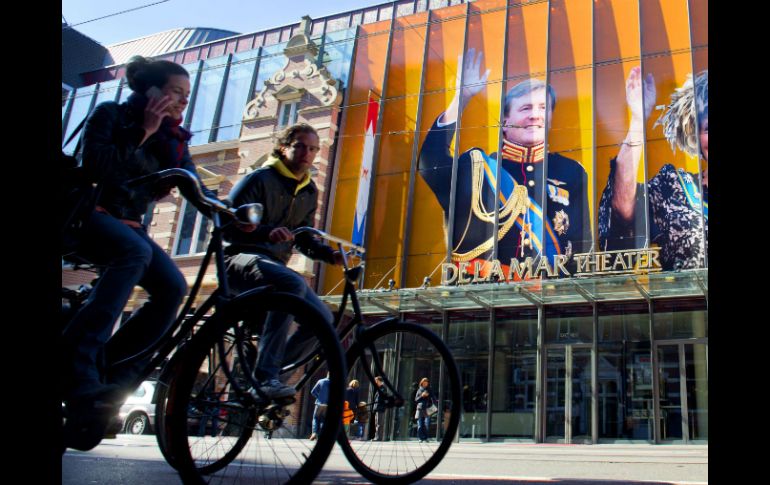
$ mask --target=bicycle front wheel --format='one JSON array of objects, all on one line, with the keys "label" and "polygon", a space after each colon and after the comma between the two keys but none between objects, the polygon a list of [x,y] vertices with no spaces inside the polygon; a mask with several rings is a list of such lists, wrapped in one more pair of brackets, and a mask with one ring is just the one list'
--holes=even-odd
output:
[{"label": "bicycle front wheel", "polygon": [[[358,415],[349,432],[341,431],[338,441],[349,462],[363,476],[374,483],[397,484],[412,483],[422,478],[435,468],[447,453],[458,429],[461,409],[461,393],[459,371],[449,349],[439,337],[428,328],[414,324],[391,321],[378,324],[366,330],[347,352],[349,379],[360,380],[359,396],[362,400]],[[438,412],[428,419],[426,429],[419,429],[415,418],[416,408],[415,396],[422,378],[427,378],[438,401]],[[386,387],[394,396],[381,414],[374,407],[374,379],[378,374],[392,385]],[[367,423],[362,426],[360,420],[365,417],[366,411],[370,411]],[[376,428],[381,427],[381,436]]]},{"label": "bicycle front wheel", "polygon": [[[180,352],[177,370],[170,381],[165,407],[165,442],[174,465],[185,483],[311,483],[321,469],[333,447],[340,424],[344,391],[345,366],[341,347],[331,326],[324,324],[322,316],[303,300],[289,294],[271,292],[254,294],[225,311],[214,315]],[[250,372],[256,362],[259,336],[250,331],[254,315],[270,311],[290,314],[296,323],[312,331],[313,335],[310,345],[317,347],[326,360],[326,368],[330,375],[328,419],[315,441],[308,441],[310,418],[307,403],[313,397],[299,389],[294,403],[269,401],[251,394],[255,382]]]}]

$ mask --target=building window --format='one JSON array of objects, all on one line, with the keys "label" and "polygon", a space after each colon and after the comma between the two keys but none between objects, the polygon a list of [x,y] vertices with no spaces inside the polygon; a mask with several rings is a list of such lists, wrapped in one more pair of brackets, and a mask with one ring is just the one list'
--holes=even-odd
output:
[{"label": "building window", "polygon": [[497,309],[495,315],[494,374],[492,380],[493,391],[491,401],[491,437],[509,437],[534,439],[535,429],[537,359],[538,313],[537,308],[514,308],[512,309]]},{"label": "building window", "polygon": [[297,122],[297,112],[299,104],[298,100],[293,102],[286,102],[281,105],[279,121],[279,126],[284,127],[292,125]]},{"label": "building window", "polygon": [[69,99],[71,94],[75,89],[62,81],[62,120],[64,117],[66,104]]},{"label": "building window", "polygon": [[177,236],[175,240],[173,255],[178,256],[197,255],[195,254],[205,253],[210,235],[211,221],[205,217],[191,204],[189,204],[187,200],[183,200],[181,212],[182,216],[178,225]]}]

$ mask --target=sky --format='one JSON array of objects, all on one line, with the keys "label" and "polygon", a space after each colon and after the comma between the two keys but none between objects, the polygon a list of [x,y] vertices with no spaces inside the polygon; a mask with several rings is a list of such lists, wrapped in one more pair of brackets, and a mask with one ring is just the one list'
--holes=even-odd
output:
[{"label": "sky", "polygon": [[[299,22],[304,14],[316,18],[383,3],[377,0],[332,0],[328,1],[308,0],[168,0],[160,4],[162,0],[62,0],[62,14],[64,19],[78,31],[104,45],[108,45],[168,30],[185,27],[200,27],[215,28],[243,33],[248,33]],[[140,7],[150,5],[144,8],[77,25],[82,22]]]}]

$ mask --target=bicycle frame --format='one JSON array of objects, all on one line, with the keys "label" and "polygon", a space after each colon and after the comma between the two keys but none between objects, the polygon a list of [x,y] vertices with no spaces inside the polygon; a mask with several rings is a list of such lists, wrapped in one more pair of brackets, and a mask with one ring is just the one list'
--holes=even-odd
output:
[{"label": "bicycle frame", "polygon": [[[220,201],[207,198],[203,193],[197,179],[186,170],[177,168],[162,171],[136,178],[126,183],[127,186],[135,186],[152,183],[165,179],[173,178],[183,195],[197,208],[205,213],[209,212],[214,228],[194,284],[189,293],[185,305],[169,329],[160,336],[146,348],[138,353],[109,364],[109,369],[120,365],[139,361],[151,355],[155,355],[141,371],[131,386],[136,387],[180,345],[193,333],[196,324],[200,323],[211,308],[225,312],[225,306],[234,299],[230,294],[225,268],[222,231],[227,226],[222,223],[221,213],[225,212],[237,219],[238,214]],[[194,302],[200,291],[203,279],[213,255],[215,259],[218,287],[193,314],[188,316]],[[256,289],[265,292],[270,286]],[[246,293],[251,295],[254,291]]]},{"label": "bicycle frame", "polygon": [[[134,384],[138,385],[180,345],[192,334],[195,327],[213,307],[217,312],[227,310],[223,307],[234,299],[229,296],[229,286],[227,281],[222,243],[222,227],[220,215],[215,212],[211,217],[214,227],[205,255],[201,263],[195,282],[179,315],[168,331],[156,339],[152,344],[142,351],[119,361],[110,364],[110,367],[141,360],[149,355],[157,354],[140,373],[140,377]],[[210,263],[213,254],[215,258],[216,268],[219,286],[201,305],[192,315],[188,315],[201,288],[203,279]],[[246,293],[252,294],[258,291],[265,291],[270,288],[266,286]]]},{"label": "bicycle frame", "polygon": [[[365,341],[361,336],[367,329],[361,325],[363,321],[359,302],[357,297],[355,283],[364,267],[358,266],[349,268],[345,257],[344,264],[344,273],[345,281],[341,303],[336,313],[333,325],[335,329],[339,327],[349,299],[353,308],[353,316],[350,322],[342,329],[338,330],[338,337],[342,343],[355,329],[354,340]],[[313,351],[303,359],[282,369],[281,373],[289,373],[313,361],[311,366],[300,379],[295,386],[296,390],[302,388],[312,377],[325,362],[325,358],[317,351]],[[382,377],[386,387],[394,398],[397,405],[405,401],[388,378],[374,344],[370,342],[366,348],[372,356],[372,361],[377,375]],[[372,383],[375,379],[375,375],[370,368],[366,366],[365,372]],[[398,317],[388,317],[377,323],[378,325],[386,322],[397,321]],[[338,241],[338,246],[343,255],[342,246]],[[352,346],[346,349],[346,356],[352,347]]]}]

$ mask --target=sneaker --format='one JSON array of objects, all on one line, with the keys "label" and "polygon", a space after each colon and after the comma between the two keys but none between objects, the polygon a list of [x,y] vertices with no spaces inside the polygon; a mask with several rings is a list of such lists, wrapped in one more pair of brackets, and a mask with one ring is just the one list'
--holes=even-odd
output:
[{"label": "sneaker", "polygon": [[317,436],[316,433],[312,433],[309,438],[310,441],[312,441],[316,440]]},{"label": "sneaker", "polygon": [[272,400],[295,396],[296,392],[295,388],[284,384],[277,379],[273,379],[262,383],[262,384],[258,390],[268,398]]},{"label": "sneaker", "polygon": [[120,404],[100,401],[92,403],[68,403],[66,423],[63,428],[64,440],[64,446],[82,451],[87,451],[97,446],[107,433],[110,424],[119,410]]}]

